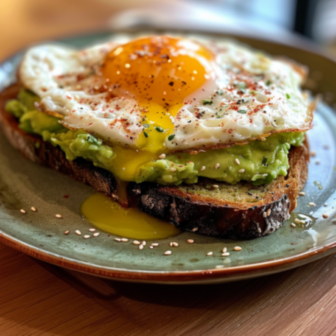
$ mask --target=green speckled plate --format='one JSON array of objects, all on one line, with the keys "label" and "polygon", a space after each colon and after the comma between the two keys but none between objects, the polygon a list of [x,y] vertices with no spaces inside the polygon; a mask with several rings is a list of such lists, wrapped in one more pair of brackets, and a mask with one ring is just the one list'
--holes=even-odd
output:
[{"label": "green speckled plate", "polygon": [[[103,233],[97,238],[86,239],[73,233],[76,228],[86,233],[92,225],[81,218],[80,205],[94,190],[54,171],[34,164],[24,159],[19,153],[12,149],[4,137],[0,134],[0,241],[32,256],[57,265],[109,278],[130,281],[177,284],[196,283],[215,283],[255,277],[281,271],[299,266],[335,252],[336,243],[335,194],[336,178],[336,148],[335,144],[336,118],[334,111],[324,103],[318,103],[313,130],[308,133],[311,150],[318,154],[312,158],[309,168],[309,176],[305,189],[306,196],[300,197],[296,212],[312,215],[317,220],[310,228],[292,228],[289,221],[279,230],[269,236],[249,241],[239,241],[221,240],[188,233],[184,233],[173,239],[181,246],[174,248],[172,256],[164,256],[163,252],[169,249],[170,238],[160,241],[160,246],[152,250],[147,247],[141,251],[130,243],[116,243],[111,236]],[[310,67],[312,79],[308,82],[314,93],[321,92],[331,105],[336,94],[336,62],[314,51],[246,37],[237,37],[237,39],[276,55],[285,55]],[[12,83],[17,65],[22,55],[17,54],[0,65],[0,90]],[[107,39],[110,34],[107,33],[69,39],[62,42],[75,46],[82,47]],[[231,254],[223,259],[220,252],[225,245]],[[232,251],[235,245],[242,246],[242,251],[238,252]],[[195,239],[194,245],[185,243],[188,238]],[[57,213],[63,214],[62,220],[54,218]],[[62,233],[67,229],[72,232],[67,236]],[[213,256],[205,257],[208,251],[213,251]],[[31,206],[37,207],[37,212],[30,211]],[[317,206],[309,207],[308,202],[314,202]],[[19,213],[22,208],[27,210],[26,214]],[[328,214],[328,219],[323,219],[322,214]]]}]

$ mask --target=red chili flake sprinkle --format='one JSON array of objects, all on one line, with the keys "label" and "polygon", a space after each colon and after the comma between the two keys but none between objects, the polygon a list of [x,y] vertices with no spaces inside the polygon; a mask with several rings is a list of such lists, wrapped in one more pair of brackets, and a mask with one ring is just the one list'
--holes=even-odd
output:
[{"label": "red chili flake sprinkle", "polygon": [[94,123],[89,123],[88,126],[90,126]]},{"label": "red chili flake sprinkle", "polygon": [[67,199],[71,196],[68,195],[64,195],[63,198]]}]

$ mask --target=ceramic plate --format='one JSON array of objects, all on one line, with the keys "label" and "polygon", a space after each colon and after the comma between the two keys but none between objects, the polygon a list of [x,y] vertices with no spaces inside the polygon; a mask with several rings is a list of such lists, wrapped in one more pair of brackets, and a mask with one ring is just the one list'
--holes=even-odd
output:
[{"label": "ceramic plate", "polygon": [[[311,227],[297,228],[290,227],[290,221],[285,222],[281,229],[267,237],[246,241],[221,240],[188,233],[184,233],[174,238],[181,246],[173,249],[173,255],[163,256],[164,251],[168,250],[171,239],[160,240],[160,246],[152,250],[147,247],[141,251],[131,243],[118,243],[114,241],[113,236],[103,233],[97,238],[85,239],[74,234],[74,230],[78,229],[85,233],[92,226],[81,217],[80,208],[82,203],[94,190],[54,171],[34,164],[26,160],[10,146],[4,137],[0,135],[0,241],[34,257],[60,266],[113,279],[143,282],[180,284],[193,283],[215,283],[250,278],[273,273],[299,266],[335,252],[336,243],[335,194],[336,178],[336,146],[335,142],[336,118],[333,108],[320,101],[315,114],[314,128],[308,134],[311,150],[317,153],[311,160],[309,167],[309,177],[304,191],[307,195],[299,198],[296,213],[309,214],[315,219]],[[275,55],[284,55],[307,65],[310,69],[311,77],[308,83],[313,91],[322,93],[331,105],[336,93],[336,62],[314,51],[252,38],[235,37],[240,40]],[[22,54],[17,54],[0,65],[0,90],[13,82],[16,68]],[[78,47],[82,47],[107,39],[110,33],[68,39],[61,42]],[[223,259],[220,252],[225,245],[231,254]],[[242,251],[234,252],[233,247],[238,245],[242,247]],[[188,238],[195,239],[195,244],[185,243]],[[62,220],[54,218],[57,213],[63,214]],[[29,210],[33,206],[39,210],[35,213]],[[205,257],[208,251],[213,251],[213,256]],[[19,212],[22,208],[27,210],[26,215]],[[66,229],[72,232],[68,235],[63,235]],[[328,218],[324,219],[322,214],[327,214]],[[308,206],[311,201],[316,206]]]}]

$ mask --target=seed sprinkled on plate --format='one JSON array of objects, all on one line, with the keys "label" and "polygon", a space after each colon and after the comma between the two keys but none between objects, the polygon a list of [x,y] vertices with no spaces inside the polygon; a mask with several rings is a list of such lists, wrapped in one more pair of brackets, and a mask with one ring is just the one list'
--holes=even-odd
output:
[{"label": "seed sprinkled on plate", "polygon": [[240,169],[239,168],[238,173],[244,173],[245,171],[245,169]]},{"label": "seed sprinkled on plate", "polygon": [[26,210],[22,209],[20,209],[20,211],[22,214],[26,214]]},{"label": "seed sprinkled on plate", "polygon": [[227,247],[225,247],[222,249],[222,253],[226,253],[227,251]]},{"label": "seed sprinkled on plate", "polygon": [[155,247],[159,246],[159,243],[152,243],[151,246]]},{"label": "seed sprinkled on plate", "polygon": [[263,212],[263,217],[266,218],[267,216],[267,212]]},{"label": "seed sprinkled on plate", "polygon": [[140,250],[142,250],[144,247],[144,245],[140,244],[138,248]]},{"label": "seed sprinkled on plate", "polygon": [[95,232],[97,230],[94,228],[90,228],[89,231],[91,232]]},{"label": "seed sprinkled on plate", "polygon": [[294,223],[289,224],[292,226],[290,227],[296,227],[296,224]]},{"label": "seed sprinkled on plate", "polygon": [[308,205],[312,207],[317,205],[313,202],[309,202]]},{"label": "seed sprinkled on plate", "polygon": [[238,158],[236,158],[235,161],[236,164],[239,165],[240,165],[240,162]]},{"label": "seed sprinkled on plate", "polygon": [[98,237],[100,234],[100,232],[97,232],[93,233],[94,238],[95,237]]},{"label": "seed sprinkled on plate", "polygon": [[81,235],[81,231],[77,230],[75,232],[76,235]]},{"label": "seed sprinkled on plate", "polygon": [[202,166],[200,169],[200,171],[204,171],[206,168],[206,166]]},{"label": "seed sprinkled on plate", "polygon": [[148,247],[151,249],[153,249],[155,247],[151,245],[151,246]]},{"label": "seed sprinkled on plate", "polygon": [[172,253],[172,251],[168,250],[164,252],[164,255],[171,255]]},{"label": "seed sprinkled on plate", "polygon": [[219,187],[219,185],[214,185],[216,184],[212,185],[212,186],[214,189],[218,189]]},{"label": "seed sprinkled on plate", "polygon": [[220,165],[220,163],[216,163],[215,168],[216,170],[219,169]]},{"label": "seed sprinkled on plate", "polygon": [[297,224],[301,224],[301,220],[300,220],[297,218],[293,221]]},{"label": "seed sprinkled on plate", "polygon": [[159,157],[160,159],[164,159],[166,156],[166,154],[161,154]]},{"label": "seed sprinkled on plate", "polygon": [[56,214],[55,216],[56,218],[61,219],[62,217],[62,215],[60,214]]},{"label": "seed sprinkled on plate", "polygon": [[140,243],[144,246],[146,246],[146,241],[142,241],[142,243]]},{"label": "seed sprinkled on plate", "polygon": [[176,242],[172,242],[172,246],[174,247],[178,247],[180,245]]},{"label": "seed sprinkled on plate", "polygon": [[194,240],[192,239],[187,239],[187,241],[189,244],[193,244],[194,242]]},{"label": "seed sprinkled on plate", "polygon": [[195,232],[199,229],[196,227],[194,228],[190,231]]},{"label": "seed sprinkled on plate", "polygon": [[305,192],[302,191],[298,193],[300,197],[301,196],[305,196]]},{"label": "seed sprinkled on plate", "polygon": [[119,238],[114,238],[114,241],[119,242],[121,242],[121,239]]},{"label": "seed sprinkled on plate", "polygon": [[83,238],[88,239],[92,236],[89,235],[84,235]]},{"label": "seed sprinkled on plate", "polygon": [[329,217],[327,214],[323,214],[322,217],[326,219]]},{"label": "seed sprinkled on plate", "polygon": [[68,235],[70,232],[70,230],[66,230],[65,232],[64,230],[64,235]]},{"label": "seed sprinkled on plate", "polygon": [[170,169],[171,172],[176,172],[176,168],[172,167]]},{"label": "seed sprinkled on plate", "polygon": [[211,251],[207,253],[206,256],[212,256],[213,254],[213,252]]},{"label": "seed sprinkled on plate", "polygon": [[121,241],[124,242],[128,242],[130,240],[126,238],[121,238]]},{"label": "seed sprinkled on plate", "polygon": [[235,246],[234,249],[236,251],[241,251],[242,249],[243,248],[239,246]]},{"label": "seed sprinkled on plate", "polygon": [[315,151],[311,151],[310,154],[311,157],[315,157],[316,156],[316,152]]},{"label": "seed sprinkled on plate", "polygon": [[225,252],[220,255],[222,256],[229,256],[231,254],[229,252]]},{"label": "seed sprinkled on plate", "polygon": [[140,245],[141,243],[139,241],[135,240],[133,241],[133,245]]},{"label": "seed sprinkled on plate", "polygon": [[36,212],[37,212],[37,209],[35,207],[31,207],[31,211]]}]

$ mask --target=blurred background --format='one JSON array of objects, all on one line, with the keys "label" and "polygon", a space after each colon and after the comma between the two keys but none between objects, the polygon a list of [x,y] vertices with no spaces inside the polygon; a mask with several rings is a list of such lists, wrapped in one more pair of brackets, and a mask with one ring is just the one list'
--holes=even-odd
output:
[{"label": "blurred background", "polygon": [[323,47],[331,50],[335,50],[336,30],[336,0],[166,0],[0,0],[0,19],[1,37],[0,60],[24,46],[46,39],[82,33],[94,32],[104,29],[151,27],[194,29],[208,31],[219,31],[253,35],[284,42],[297,34],[303,35],[319,44]]}]

